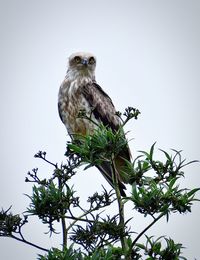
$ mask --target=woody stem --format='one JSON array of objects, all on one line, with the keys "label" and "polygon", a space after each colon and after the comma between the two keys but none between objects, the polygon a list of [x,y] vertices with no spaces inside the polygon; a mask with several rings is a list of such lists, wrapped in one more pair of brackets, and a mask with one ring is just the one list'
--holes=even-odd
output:
[{"label": "woody stem", "polygon": [[[66,223],[65,216],[62,216],[61,219],[62,231],[63,237],[63,241],[62,245],[63,249],[64,251],[64,249],[67,245],[67,236]],[[58,178],[58,184],[60,191],[63,189],[63,186],[61,181],[59,177]]]},{"label": "woody stem", "polygon": [[119,186],[118,180],[116,167],[115,166],[114,159],[111,160],[112,172],[112,177],[116,194],[118,204],[119,214],[119,226],[120,226],[122,230],[120,238],[121,242],[122,249],[124,253],[127,252],[128,248],[127,241],[126,242],[126,237],[124,236],[125,230],[124,210],[124,204],[122,200],[120,191]]}]

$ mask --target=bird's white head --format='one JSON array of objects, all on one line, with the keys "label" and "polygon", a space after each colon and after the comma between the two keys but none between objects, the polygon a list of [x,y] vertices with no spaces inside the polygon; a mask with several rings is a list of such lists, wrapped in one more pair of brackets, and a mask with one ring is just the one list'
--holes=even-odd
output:
[{"label": "bird's white head", "polygon": [[74,53],[69,57],[68,70],[67,74],[68,73],[73,77],[87,77],[92,79],[90,80],[95,80],[95,72],[96,62],[96,58],[93,54],[85,52],[77,52],[75,53]]}]

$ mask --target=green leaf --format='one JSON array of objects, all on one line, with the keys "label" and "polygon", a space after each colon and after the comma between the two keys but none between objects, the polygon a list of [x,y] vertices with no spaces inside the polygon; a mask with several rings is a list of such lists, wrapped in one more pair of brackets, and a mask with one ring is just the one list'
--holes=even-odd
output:
[{"label": "green leaf", "polygon": [[193,189],[189,192],[187,193],[188,197],[189,197],[193,196],[196,192],[200,190],[200,188],[197,188]]},{"label": "green leaf", "polygon": [[156,143],[156,141],[151,147],[150,151],[149,156],[150,161],[154,160],[153,159],[154,148]]}]

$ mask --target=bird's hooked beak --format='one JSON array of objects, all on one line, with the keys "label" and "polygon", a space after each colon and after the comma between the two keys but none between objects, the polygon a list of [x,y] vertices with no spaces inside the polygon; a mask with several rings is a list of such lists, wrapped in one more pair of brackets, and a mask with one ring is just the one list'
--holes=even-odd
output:
[{"label": "bird's hooked beak", "polygon": [[88,65],[88,60],[86,59],[82,59],[82,62],[81,63],[86,66]]}]

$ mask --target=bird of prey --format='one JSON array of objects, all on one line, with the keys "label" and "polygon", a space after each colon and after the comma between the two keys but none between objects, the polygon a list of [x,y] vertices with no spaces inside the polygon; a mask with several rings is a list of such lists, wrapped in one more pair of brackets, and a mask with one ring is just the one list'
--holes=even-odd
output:
[{"label": "bird of prey", "polygon": [[[93,54],[84,52],[78,52],[73,54],[69,57],[68,68],[65,78],[60,87],[58,98],[58,108],[60,117],[72,139],[76,135],[81,135],[92,134],[97,125],[92,122],[100,122],[109,127],[114,131],[118,130],[120,125],[120,120],[116,113],[116,111],[112,101],[108,95],[104,91],[96,82],[95,78],[96,58]],[[128,146],[116,159],[116,164],[117,176],[120,192],[122,196],[126,196],[124,190],[126,188],[120,175],[120,168],[125,165],[125,159],[130,161],[130,152]],[[111,169],[109,163],[106,162],[101,165],[97,165],[97,167],[109,183],[114,187],[113,182]],[[87,113],[91,113],[92,121],[90,121],[85,118],[78,118],[78,114],[82,109]]]}]

